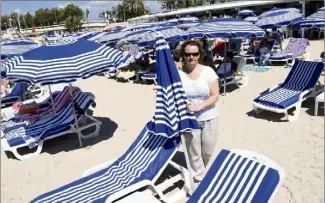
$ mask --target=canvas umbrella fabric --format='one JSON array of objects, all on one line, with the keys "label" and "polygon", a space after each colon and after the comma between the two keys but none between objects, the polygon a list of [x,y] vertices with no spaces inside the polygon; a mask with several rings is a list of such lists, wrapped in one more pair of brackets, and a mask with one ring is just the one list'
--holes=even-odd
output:
[{"label": "canvas umbrella fabric", "polygon": [[56,45],[48,45],[40,47],[24,53],[20,56],[9,59],[3,66],[6,70],[7,79],[12,79],[18,82],[27,82],[35,84],[37,83],[43,85],[73,82],[80,78],[84,79],[117,67],[124,62],[124,57],[121,51],[109,47],[104,45],[86,40],[79,40],[72,43],[67,43]]},{"label": "canvas umbrella fabric", "polygon": [[320,8],[322,9],[318,9],[318,11],[309,16],[300,22],[299,22],[301,27],[306,28],[310,28],[314,27],[319,28],[324,28],[324,7]]},{"label": "canvas umbrella fabric", "polygon": [[158,136],[163,136],[171,138],[175,136],[181,136],[185,155],[190,174],[190,178],[193,190],[193,180],[184,139],[182,133],[200,129],[199,125],[193,113],[187,110],[187,100],[178,71],[173,60],[171,52],[167,43],[162,36],[158,34],[156,44],[156,58],[157,80],[156,108],[155,113],[151,121],[147,124],[146,128],[151,132]]},{"label": "canvas umbrella fabric", "polygon": [[246,10],[242,10],[238,12],[238,15],[241,16],[256,16],[256,14],[253,10],[245,9]]},{"label": "canvas umbrella fabric", "polygon": [[[8,79],[18,82],[26,82],[36,84],[46,85],[64,83],[70,83],[75,81],[80,78],[84,79],[103,72],[116,68],[123,63],[125,58],[121,51],[116,50],[107,46],[86,40],[79,40],[70,44],[52,45],[43,46],[27,52],[18,57],[13,57],[1,66],[6,70],[6,75]],[[79,131],[76,114],[75,113],[76,128],[78,133]],[[79,142],[82,148],[81,136],[79,132],[78,134]],[[72,101],[72,107],[75,111],[74,105],[74,101]],[[72,91],[70,87],[70,93],[72,97],[73,95]]]},{"label": "canvas umbrella fabric", "polygon": [[264,29],[268,29],[274,27],[289,26],[287,25],[293,24],[301,20],[302,18],[302,14],[296,9],[274,9],[269,12],[263,13],[264,14],[260,15],[260,19],[254,24]]},{"label": "canvas umbrella fabric", "polygon": [[16,41],[7,41],[3,43],[1,43],[1,55],[19,54],[21,54],[25,52],[36,48],[40,46],[39,44],[32,42],[34,41],[24,40],[20,40]]}]

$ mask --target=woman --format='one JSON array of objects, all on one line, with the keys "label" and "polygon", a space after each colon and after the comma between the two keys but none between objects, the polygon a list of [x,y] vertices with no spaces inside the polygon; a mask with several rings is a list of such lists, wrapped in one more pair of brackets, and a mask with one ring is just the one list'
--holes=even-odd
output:
[{"label": "woman", "polygon": [[202,45],[199,41],[185,41],[181,47],[181,54],[184,64],[182,68],[179,72],[180,76],[188,101],[187,109],[195,114],[200,125],[200,130],[198,131],[189,132],[185,133],[185,139],[191,166],[193,170],[194,182],[196,187],[201,182],[205,174],[205,168],[207,165],[215,148],[219,132],[218,125],[219,121],[218,116],[218,111],[216,106],[219,96],[219,92],[218,77],[213,69],[207,66],[201,65],[202,60],[204,57],[204,51]]}]

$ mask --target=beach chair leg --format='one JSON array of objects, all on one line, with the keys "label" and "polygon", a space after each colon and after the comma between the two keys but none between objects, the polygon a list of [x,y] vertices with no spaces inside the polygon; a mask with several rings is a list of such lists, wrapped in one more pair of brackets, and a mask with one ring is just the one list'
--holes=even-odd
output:
[{"label": "beach chair leg", "polygon": [[[86,118],[87,118],[91,120],[91,123],[89,124],[87,124],[81,127],[79,127],[80,135],[82,139],[86,139],[98,136],[99,134],[101,123],[102,125],[101,121],[98,120],[90,116],[86,115],[85,114]],[[91,128],[91,127],[95,127],[95,128],[94,132],[85,134],[81,132],[84,130]]]},{"label": "beach chair leg", "polygon": [[[240,88],[242,88],[248,85],[248,76],[246,76],[242,74],[240,78],[240,79],[237,80],[236,78],[235,81],[236,85]],[[241,81],[241,83],[238,82]]]},{"label": "beach chair leg", "polygon": [[289,122],[292,122],[298,119],[299,113],[300,115],[301,105],[303,103],[299,102],[295,107],[296,108],[294,112],[293,111],[293,116],[291,116],[288,114],[288,110],[287,109],[284,113],[286,118]]},{"label": "beach chair leg", "polygon": [[37,146],[37,150],[35,152],[26,154],[24,155],[22,155],[18,153],[18,148],[13,148],[10,150],[14,155],[17,159],[21,160],[25,160],[26,159],[40,154],[42,150],[43,144],[43,142],[40,142]]},{"label": "beach chair leg", "polygon": [[254,106],[253,105],[254,111],[257,115],[261,113],[263,110],[258,108]]},{"label": "beach chair leg", "polygon": [[318,114],[318,103],[319,103],[317,99],[315,101],[315,105],[314,109],[315,107],[314,112],[314,116],[317,116]]}]

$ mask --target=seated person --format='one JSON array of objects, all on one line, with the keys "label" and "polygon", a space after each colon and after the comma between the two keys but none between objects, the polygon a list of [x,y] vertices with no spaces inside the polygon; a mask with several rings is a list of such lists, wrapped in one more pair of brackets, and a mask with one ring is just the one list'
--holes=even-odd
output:
[{"label": "seated person", "polygon": [[260,43],[259,47],[260,57],[260,65],[263,66],[266,64],[270,56],[270,51],[271,51],[267,40],[265,37]]},{"label": "seated person", "polygon": [[223,62],[217,67],[216,72],[218,76],[219,77],[221,78],[233,75],[237,70],[237,64],[231,60],[233,60],[233,58],[234,54],[231,52],[227,52]]},{"label": "seated person", "polygon": [[10,93],[12,89],[10,84],[9,80],[3,79],[1,79],[1,97],[3,97]]}]

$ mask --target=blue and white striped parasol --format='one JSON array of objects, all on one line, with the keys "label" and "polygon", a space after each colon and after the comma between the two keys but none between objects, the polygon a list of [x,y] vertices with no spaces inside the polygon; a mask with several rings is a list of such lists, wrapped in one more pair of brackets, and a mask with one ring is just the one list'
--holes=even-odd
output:
[{"label": "blue and white striped parasol", "polygon": [[[164,37],[164,38],[167,42],[182,41],[188,39],[188,36],[186,32],[176,27],[167,27],[163,28],[160,28],[155,31],[158,32]],[[145,33],[147,34],[141,36],[138,41],[138,45],[142,47],[145,46],[154,46],[156,41],[156,34],[155,32],[151,32],[149,33]]]},{"label": "blue and white striped parasol", "polygon": [[268,29],[273,27],[277,27],[286,26],[290,24],[292,24],[301,20],[302,18],[302,14],[298,12],[297,13],[297,9],[273,9],[273,10],[266,12],[261,15],[260,14],[260,19],[254,24],[264,29]]},{"label": "blue and white striped parasol", "polygon": [[131,43],[132,42],[136,42],[142,37],[150,33],[150,32],[154,32],[154,30],[140,30],[138,31],[137,31],[130,33],[126,35],[118,41],[117,42],[115,46],[116,48],[120,48],[121,47],[125,44]]},{"label": "blue and white striped parasol", "polygon": [[243,20],[248,21],[250,21],[248,22],[254,23],[258,21],[258,17],[256,16],[249,16],[247,17]]},{"label": "blue and white striped parasol", "polygon": [[2,65],[5,70],[8,79],[12,79],[18,82],[29,82],[34,84],[38,83],[42,85],[64,83],[75,82],[79,77],[84,79],[100,73],[116,68],[124,62],[125,58],[122,53],[122,52],[100,44],[86,40],[78,40],[78,41],[68,44],[42,46],[33,50],[23,53],[21,56],[12,58]]},{"label": "blue and white striped parasol", "polygon": [[98,39],[98,42],[103,43],[113,42],[118,40],[122,38],[128,34],[132,33],[128,31],[123,32],[125,31],[119,31],[117,32],[112,32],[112,33],[110,32],[102,37]]},{"label": "blue and white striped parasol", "polygon": [[8,41],[1,43],[1,55],[9,55],[13,54],[13,55],[17,54],[21,54],[25,52],[36,48],[40,46],[39,44],[32,42],[34,41],[25,40],[21,40],[15,41],[9,40],[11,41]]},{"label": "blue and white striped parasol", "polygon": [[241,16],[256,16],[256,15],[255,11],[247,9],[243,10],[242,10],[238,12],[238,15]]},{"label": "blue and white striped parasol", "polygon": [[187,110],[187,100],[184,89],[183,89],[179,74],[174,62],[171,52],[167,43],[162,36],[158,36],[155,47],[156,47],[156,58],[157,80],[157,87],[156,108],[155,113],[151,121],[147,125],[147,129],[157,135],[161,135],[166,137],[170,137],[179,136],[181,132],[185,132],[199,129],[198,123],[193,113]]},{"label": "blue and white striped parasol", "polygon": [[259,18],[265,17],[273,13],[276,13],[282,11],[288,11],[295,12],[299,13],[300,11],[299,9],[293,8],[273,8],[269,10],[264,12],[263,13],[259,15]]},{"label": "blue and white striped parasol", "polygon": [[210,38],[219,38],[240,37],[249,37],[253,35],[254,33],[257,37],[261,37],[264,36],[264,30],[263,30],[257,26],[247,21],[241,20],[243,19],[225,18],[221,18],[217,19],[214,19],[206,22],[194,27],[189,28],[186,33],[188,33],[190,38],[201,38],[205,37]]},{"label": "blue and white striped parasol", "polygon": [[315,13],[309,16],[300,22],[299,23],[301,27],[306,28],[310,28],[314,27],[319,28],[324,28],[324,7],[320,8],[322,9],[317,9],[319,10]]}]

